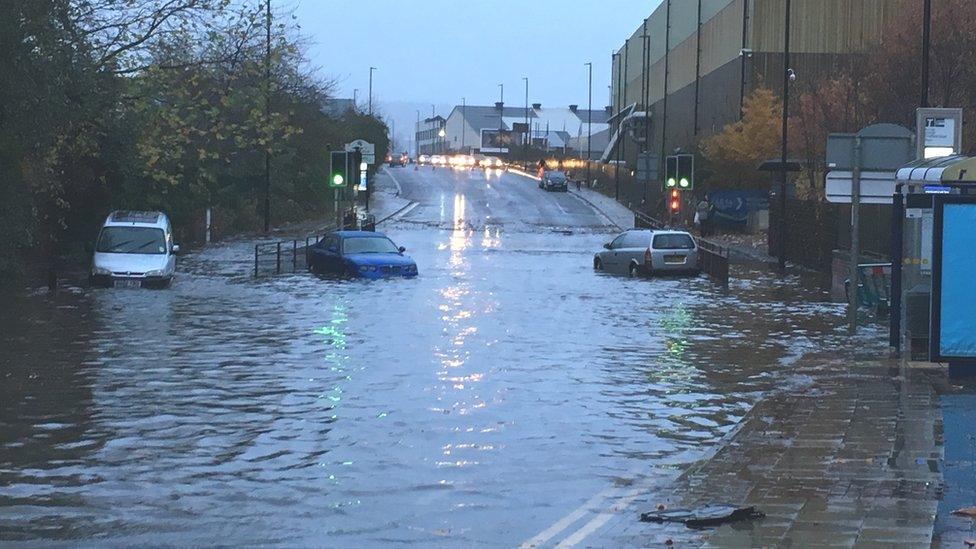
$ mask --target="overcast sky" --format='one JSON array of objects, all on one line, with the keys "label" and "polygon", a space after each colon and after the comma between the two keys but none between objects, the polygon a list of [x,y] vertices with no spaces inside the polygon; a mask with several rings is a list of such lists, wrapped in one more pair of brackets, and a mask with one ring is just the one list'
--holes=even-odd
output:
[{"label": "overcast sky", "polygon": [[617,49],[661,1],[659,0],[282,0],[282,9],[294,9],[303,34],[311,40],[310,58],[323,75],[338,79],[338,96],[352,97],[354,88],[359,88],[359,98],[365,103],[369,80],[369,67],[374,65],[374,102],[458,105],[464,96],[469,104],[492,104],[499,99],[499,83],[505,83],[505,102],[510,105],[524,105],[524,77],[530,78],[530,101],[552,106],[587,105],[587,70],[583,63],[593,61],[593,106],[598,109],[608,104],[612,50]]}]

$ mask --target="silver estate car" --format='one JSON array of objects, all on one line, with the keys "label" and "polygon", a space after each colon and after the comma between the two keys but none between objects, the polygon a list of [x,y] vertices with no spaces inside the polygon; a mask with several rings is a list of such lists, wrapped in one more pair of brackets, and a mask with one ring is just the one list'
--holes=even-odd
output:
[{"label": "silver estate car", "polygon": [[694,238],[688,232],[671,230],[645,230],[635,229],[626,231],[604,246],[605,249],[594,256],[594,269],[613,273],[626,274],[632,277],[660,274],[683,274],[698,275],[700,271],[698,246]]}]

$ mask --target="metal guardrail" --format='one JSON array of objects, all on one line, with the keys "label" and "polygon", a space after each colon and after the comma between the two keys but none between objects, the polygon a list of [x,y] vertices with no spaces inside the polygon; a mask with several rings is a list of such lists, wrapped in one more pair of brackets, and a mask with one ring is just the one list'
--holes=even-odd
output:
[{"label": "metal guardrail", "polygon": [[727,287],[729,280],[729,249],[716,243],[699,238],[698,243],[700,255],[701,268],[709,277]]},{"label": "metal guardrail", "polygon": [[641,212],[634,211],[634,227],[640,229],[664,229],[665,225],[663,222]]},{"label": "metal guardrail", "polygon": [[298,272],[307,268],[307,248],[320,241],[322,236],[307,236],[303,241],[297,239],[257,244],[254,248],[254,277],[274,275]]}]

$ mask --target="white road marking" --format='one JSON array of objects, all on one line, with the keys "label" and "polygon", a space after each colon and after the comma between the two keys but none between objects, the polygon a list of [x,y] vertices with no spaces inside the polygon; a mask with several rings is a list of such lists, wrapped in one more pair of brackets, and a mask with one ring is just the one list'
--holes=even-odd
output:
[{"label": "white road marking", "polygon": [[402,189],[401,185],[390,169],[388,167],[384,167],[384,171],[393,181],[397,189],[396,197],[402,193]]},{"label": "white road marking", "polygon": [[520,549],[528,549],[537,547],[553,538],[588,513],[599,506],[606,499],[614,493],[620,490],[620,487],[610,486],[596,495],[579,507],[561,519],[545,530],[520,545]]},{"label": "white road marking", "polygon": [[583,541],[589,536],[595,532],[618,513],[625,509],[648,487],[642,484],[634,488],[620,499],[607,510],[599,513],[597,516],[588,522],[557,545],[557,549],[573,547]]}]

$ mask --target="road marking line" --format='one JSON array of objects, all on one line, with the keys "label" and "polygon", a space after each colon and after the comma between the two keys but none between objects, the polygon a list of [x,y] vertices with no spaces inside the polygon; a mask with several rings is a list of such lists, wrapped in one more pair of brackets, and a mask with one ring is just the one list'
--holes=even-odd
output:
[{"label": "road marking line", "polygon": [[545,530],[520,545],[520,549],[529,549],[534,548],[548,541],[570,526],[599,505],[613,493],[619,491],[622,487],[614,486],[610,486],[591,498],[582,505],[561,519]]},{"label": "road marking line", "polygon": [[573,547],[581,542],[596,531],[617,514],[628,507],[649,485],[648,486],[642,485],[635,487],[607,510],[599,513],[599,514],[557,545],[557,549]]},{"label": "road marking line", "polygon": [[397,189],[396,197],[401,195],[402,189],[401,185],[398,180],[393,174],[391,170],[387,167],[384,167],[384,171],[393,181]]}]

